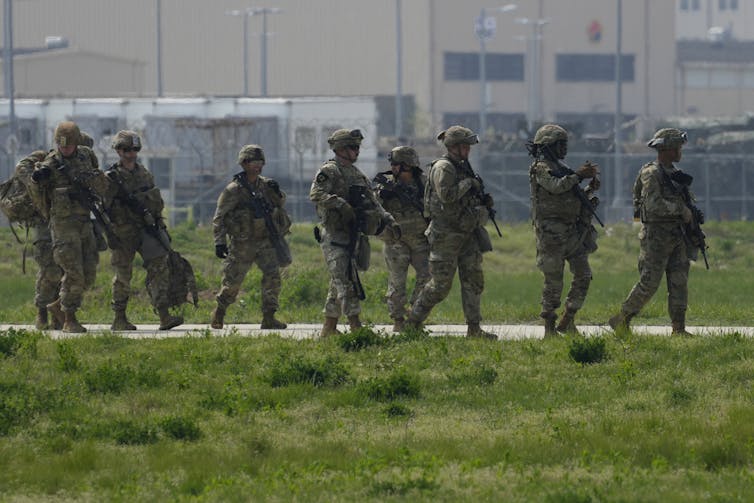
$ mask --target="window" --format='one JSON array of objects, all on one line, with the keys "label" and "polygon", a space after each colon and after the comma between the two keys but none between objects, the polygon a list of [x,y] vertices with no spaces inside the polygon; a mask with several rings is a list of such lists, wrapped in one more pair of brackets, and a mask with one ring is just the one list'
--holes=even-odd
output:
[{"label": "window", "polygon": [[727,8],[727,0],[718,0],[718,6],[719,10],[726,10]]},{"label": "window", "polygon": [[699,11],[700,9],[700,0],[692,0],[692,10],[695,11]]},{"label": "window", "polygon": [[689,9],[689,0],[680,0],[680,9],[684,11],[690,10]]},{"label": "window", "polygon": [[[486,79],[490,81],[524,81],[524,58],[522,54],[486,53],[485,58]],[[445,52],[444,57],[444,77],[446,81],[466,81],[479,80],[479,53],[467,53]]]},{"label": "window", "polygon": [[[557,80],[561,82],[611,82],[615,80],[615,56],[611,54],[558,54],[556,60],[556,68]],[[621,82],[634,82],[634,68],[635,56],[631,54],[623,54],[621,58]]]},{"label": "window", "polygon": [[738,10],[738,0],[729,0],[729,9],[732,10]]},{"label": "window", "polygon": [[170,170],[171,158],[164,158],[154,157],[149,159],[149,169],[154,178],[155,186],[163,190],[170,190]]}]

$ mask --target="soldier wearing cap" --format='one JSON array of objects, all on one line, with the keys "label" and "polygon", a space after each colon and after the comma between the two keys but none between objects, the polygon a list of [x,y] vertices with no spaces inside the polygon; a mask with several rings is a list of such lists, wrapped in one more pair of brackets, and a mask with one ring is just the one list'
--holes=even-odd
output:
[{"label": "soldier wearing cap", "polygon": [[635,215],[641,220],[639,265],[640,277],[621,306],[621,311],[608,320],[613,329],[628,329],[630,322],[657,291],[663,276],[667,277],[668,299],[668,309],[672,324],[672,334],[677,335],[691,335],[685,329],[685,318],[688,301],[688,276],[691,260],[696,258],[694,249],[686,242],[683,225],[692,221],[692,213],[673,179],[681,172],[674,164],[682,159],[682,147],[687,141],[686,133],[674,128],[664,128],[657,131],[647,145],[657,151],[657,159],[642,167],[633,187],[633,195]]},{"label": "soldier wearing cap", "polygon": [[406,321],[407,326],[420,326],[428,316],[432,308],[446,297],[450,290],[457,269],[461,284],[462,305],[468,328],[467,337],[497,339],[495,335],[481,329],[481,295],[484,288],[484,279],[482,265],[482,253],[491,249],[489,237],[484,227],[489,217],[488,209],[493,203],[490,197],[482,195],[481,186],[468,162],[471,146],[479,142],[477,135],[467,128],[455,125],[440,133],[437,138],[443,143],[447,151],[446,155],[431,163],[424,198],[425,217],[431,218],[427,234],[430,245],[430,266],[431,278],[419,294]]},{"label": "soldier wearing cap", "polygon": [[[412,305],[429,279],[429,244],[425,233],[428,223],[424,215],[424,188],[426,184],[426,178],[421,169],[417,152],[409,146],[398,146],[391,151],[388,157],[391,169],[380,173],[374,178],[377,195],[382,205],[394,218],[401,228],[401,237],[396,239],[393,235],[378,235],[385,242],[384,255],[389,275],[386,297],[389,313],[394,323],[393,332],[401,332],[405,320],[407,303]],[[416,282],[409,302],[406,284],[409,265],[413,267],[416,273]]]},{"label": "soldier wearing cap", "polygon": [[108,195],[112,202],[109,213],[119,245],[111,251],[111,264],[115,272],[112,282],[112,308],[115,316],[110,329],[116,331],[137,330],[128,319],[126,313],[129,298],[134,258],[137,252],[141,255],[146,273],[146,286],[152,305],[159,315],[160,322],[159,330],[167,330],[183,323],[183,317],[171,315],[169,309],[170,270],[168,260],[170,246],[162,216],[164,205],[159,188],[155,186],[153,175],[137,159],[142,146],[141,138],[135,131],[121,130],[113,137],[111,145],[120,159],[107,169],[106,173],[111,182],[111,188]]},{"label": "soldier wearing cap", "polygon": [[215,250],[216,256],[224,260],[221,288],[216,297],[217,306],[212,314],[211,327],[217,329],[223,328],[226,310],[236,299],[243,281],[251,266],[256,263],[262,273],[262,329],[284,329],[287,325],[275,318],[275,314],[279,307],[279,297],[281,289],[281,268],[289,264],[280,262],[265,221],[260,205],[254,206],[250,203],[252,196],[249,186],[257,197],[263,198],[267,207],[271,209],[271,217],[279,237],[288,234],[291,222],[284,206],[286,196],[276,181],[260,174],[266,161],[263,150],[260,145],[246,145],[238,152],[238,164],[243,168],[225,188],[219,197],[213,223]]},{"label": "soldier wearing cap", "polygon": [[[358,158],[363,135],[360,130],[338,129],[329,136],[328,144],[336,155],[320,168],[315,176],[310,191],[310,198],[314,203],[323,228],[319,241],[331,277],[328,295],[324,309],[325,319],[320,335],[325,336],[337,333],[337,323],[340,316],[346,314],[351,330],[361,327],[360,314],[361,310],[360,301],[349,273],[353,258],[349,249],[353,250],[354,240],[360,248],[359,254],[367,260],[360,260],[359,267],[364,271],[368,266],[368,242],[366,235],[382,232],[392,236],[400,236],[400,228],[391,215],[384,210],[371,188],[369,180],[354,164]],[[358,200],[352,199],[351,194],[358,195]]]},{"label": "soldier wearing cap", "polygon": [[[532,219],[536,237],[537,265],[545,277],[541,300],[542,309],[540,315],[545,321],[545,338],[568,332],[577,333],[574,317],[583,304],[592,278],[588,255],[597,250],[596,231],[592,223],[592,212],[598,201],[594,194],[600,185],[598,167],[588,161],[573,172],[563,161],[567,153],[568,134],[564,128],[554,124],[546,124],[537,131],[533,142],[527,147],[534,160],[529,169]],[[557,309],[561,303],[564,269],[566,260],[574,277],[566,298],[563,316],[556,327]],[[583,179],[591,179],[585,190],[579,184]],[[591,206],[592,211],[585,207],[585,198]]]},{"label": "soldier wearing cap", "polygon": [[80,145],[81,135],[78,127],[74,122],[67,121],[59,123],[54,132],[55,150],[51,151],[43,161],[35,167],[32,179],[41,192],[45,207],[49,209],[49,217],[54,259],[63,271],[59,299],[46,307],[55,318],[63,321],[63,332],[78,333],[87,331],[77,320],[76,311],[80,308],[84,291],[93,285],[98,261],[97,245],[89,210],[81,200],[82,193],[89,192],[93,197],[104,198],[109,186],[107,178],[98,167],[96,156],[90,148]]}]

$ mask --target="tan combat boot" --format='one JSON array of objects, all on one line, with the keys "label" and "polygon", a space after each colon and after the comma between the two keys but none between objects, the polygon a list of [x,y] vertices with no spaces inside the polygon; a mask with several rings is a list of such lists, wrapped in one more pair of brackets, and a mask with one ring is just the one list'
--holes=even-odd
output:
[{"label": "tan combat boot", "polygon": [[392,330],[395,333],[399,333],[403,331],[405,323],[405,319],[403,317],[399,317],[394,319],[394,324]]},{"label": "tan combat boot", "polygon": [[263,319],[260,326],[261,329],[285,329],[287,326],[287,324],[280,321],[275,318],[275,311],[263,312]]},{"label": "tan combat boot", "polygon": [[52,328],[58,330],[62,329],[64,325],[65,321],[65,315],[61,308],[61,299],[59,298],[54,302],[47,305],[47,310],[52,318]]},{"label": "tan combat boot", "polygon": [[630,330],[630,323],[634,315],[621,311],[621,312],[612,317],[607,322],[614,331],[626,331]]},{"label": "tan combat boot", "polygon": [[224,317],[226,313],[226,309],[218,305],[215,309],[212,314],[211,327],[214,329],[222,329],[224,325]]},{"label": "tan combat boot", "polygon": [[348,316],[348,321],[351,332],[352,331],[362,327],[363,326],[360,320],[360,318],[358,314],[354,315]]},{"label": "tan combat boot", "polygon": [[694,335],[686,330],[685,325],[685,311],[680,313],[674,313],[671,321],[672,323],[672,331],[671,335],[676,336],[691,337]]},{"label": "tan combat boot", "polygon": [[563,314],[562,318],[556,327],[557,332],[564,334],[580,335],[580,334],[575,324],[574,319],[576,312],[568,309],[566,309]]},{"label": "tan combat boot", "polygon": [[50,328],[48,322],[48,312],[46,307],[38,307],[35,323],[35,327],[39,330],[46,330]]},{"label": "tan combat boot", "polygon": [[495,334],[485,331],[481,328],[479,323],[468,323],[467,327],[467,331],[466,338],[479,338],[491,340],[497,340],[497,336]]},{"label": "tan combat boot", "polygon": [[76,317],[75,311],[64,312],[65,320],[63,326],[62,331],[66,333],[83,333],[87,332],[87,329],[81,325],[78,321]]},{"label": "tan combat boot", "polygon": [[544,321],[544,339],[560,337],[560,334],[557,330],[556,324],[557,316],[554,312],[544,312],[540,314]]},{"label": "tan combat boot", "polygon": [[167,307],[157,309],[160,320],[159,330],[168,330],[177,326],[183,324],[184,320],[182,316],[175,316],[171,315]]},{"label": "tan combat boot", "polygon": [[329,337],[327,336],[342,334],[337,329],[338,318],[334,317],[326,317],[320,335],[322,337]]},{"label": "tan combat boot", "polygon": [[114,320],[111,326],[111,331],[132,331],[138,328],[133,324],[128,321],[125,310],[116,310],[115,313]]}]

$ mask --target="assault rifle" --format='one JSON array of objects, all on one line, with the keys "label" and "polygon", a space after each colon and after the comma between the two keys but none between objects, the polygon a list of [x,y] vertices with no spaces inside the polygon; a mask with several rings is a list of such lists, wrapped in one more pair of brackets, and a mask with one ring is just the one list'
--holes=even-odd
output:
[{"label": "assault rifle", "polygon": [[113,165],[106,174],[111,182],[115,184],[118,190],[116,197],[122,201],[135,213],[141,216],[146,226],[145,230],[161,244],[166,251],[171,251],[172,249],[169,237],[167,233],[158,223],[148,208],[131,193],[126,188],[121,178],[115,170]]},{"label": "assault rifle", "polygon": [[[585,193],[577,183],[572,188],[573,193],[578,197],[581,202],[583,207],[593,216],[600,225],[604,228],[604,224],[596,212],[594,206]],[[561,161],[557,160],[560,170],[552,175],[559,178],[574,174],[576,173]]]},{"label": "assault rifle", "polygon": [[348,277],[353,286],[358,299],[361,300],[366,300],[366,295],[358,273],[357,258],[357,248],[359,244],[363,223],[359,215],[363,211],[368,199],[366,193],[366,186],[350,186],[347,202],[352,206],[355,216],[349,227],[349,241],[346,246],[346,250],[349,258]]},{"label": "assault rifle", "polygon": [[708,247],[706,243],[706,236],[702,230],[700,225],[704,224],[704,213],[694,204],[694,200],[689,188],[693,180],[692,176],[680,170],[678,170],[668,175],[660,168],[664,175],[669,177],[672,183],[681,195],[692,216],[691,222],[682,225],[682,230],[686,240],[699,249],[703,257],[706,269],[709,270],[708,258],[706,252]]},{"label": "assault rifle", "polygon": [[393,197],[397,197],[404,203],[414,207],[423,215],[424,211],[423,197],[423,193],[421,193],[421,183],[419,180],[419,192],[418,197],[412,196],[404,186],[396,181],[389,181],[385,175],[392,174],[392,171],[379,172],[375,177],[374,181],[383,187],[380,191],[380,195],[384,200]]},{"label": "assault rifle", "polygon": [[95,223],[101,227],[104,232],[107,239],[108,245],[111,249],[115,249],[120,248],[121,244],[118,238],[112,230],[112,224],[108,215],[104,208],[102,199],[91,187],[86,180],[71,172],[70,167],[65,162],[57,168],[60,173],[67,177],[73,186],[71,197],[80,203],[91,212],[95,219]]},{"label": "assault rifle", "polygon": [[[461,169],[476,180],[479,184],[479,195],[480,199],[483,203],[488,200],[492,200],[491,195],[485,191],[484,183],[480,175],[475,172],[468,161],[466,161],[461,163]],[[488,215],[496,230],[499,237],[503,236],[495,219],[496,211],[493,207],[487,206]],[[457,164],[448,158],[447,159],[457,167]]]},{"label": "assault rifle", "polygon": [[262,194],[255,190],[248,181],[245,172],[241,172],[233,176],[234,180],[247,190],[250,196],[248,203],[250,207],[256,215],[262,215],[269,236],[275,250],[279,265],[283,267],[291,264],[292,260],[289,247],[281,235],[272,219],[272,214],[274,209],[268,200]]}]

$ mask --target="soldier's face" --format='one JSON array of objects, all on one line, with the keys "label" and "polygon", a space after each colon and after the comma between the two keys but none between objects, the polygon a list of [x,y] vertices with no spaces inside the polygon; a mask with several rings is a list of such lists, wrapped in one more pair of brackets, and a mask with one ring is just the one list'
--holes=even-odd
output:
[{"label": "soldier's face", "polygon": [[73,155],[73,154],[76,150],[76,146],[74,143],[73,145],[59,146],[58,147],[59,152],[60,152],[63,157],[69,157]]},{"label": "soldier's face", "polygon": [[555,143],[555,154],[558,159],[564,159],[567,154],[568,150],[568,146],[567,141],[562,140]]},{"label": "soldier's face", "polygon": [[681,161],[682,155],[682,146],[679,146],[673,150],[674,152],[674,161],[672,162],[677,162]]},{"label": "soldier's face", "polygon": [[121,161],[128,164],[133,163],[137,160],[139,150],[132,148],[121,148],[116,151],[118,154]]},{"label": "soldier's face", "polygon": [[247,175],[253,177],[259,176],[261,174],[264,164],[264,162],[260,160],[254,160],[250,161],[245,161],[242,166]]},{"label": "soldier's face", "polygon": [[460,158],[464,160],[468,160],[470,153],[471,149],[471,145],[469,144],[463,143],[465,144],[460,144],[456,146],[456,153]]}]

